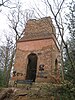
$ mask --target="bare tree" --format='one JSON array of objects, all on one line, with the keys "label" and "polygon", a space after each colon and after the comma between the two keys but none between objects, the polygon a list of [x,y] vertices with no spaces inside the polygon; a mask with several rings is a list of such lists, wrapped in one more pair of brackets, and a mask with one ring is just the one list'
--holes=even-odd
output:
[{"label": "bare tree", "polygon": [[[1,67],[3,71],[3,76],[4,74],[3,78],[4,76],[4,83],[7,87],[8,85],[8,84],[10,76],[11,69],[13,65],[14,56],[13,58],[14,52],[14,46],[12,38],[5,36],[6,38],[6,42],[3,47],[2,45],[0,48],[0,56],[1,54],[0,59],[0,67]],[[11,63],[12,61],[12,65]]]},{"label": "bare tree", "polygon": [[22,10],[22,6],[20,2],[17,2],[16,4],[16,8],[12,9],[8,15],[7,16],[8,19],[10,24],[9,25],[9,26],[11,30],[11,32],[12,30],[15,35],[15,40],[17,41],[18,40],[23,36],[25,25],[27,21],[28,20],[33,17],[33,13],[35,13],[33,11],[28,9]]},{"label": "bare tree", "polygon": [[[50,8],[50,10],[51,11],[54,18],[54,20],[58,29],[61,38],[61,49],[64,49],[62,47],[63,44],[66,49],[66,51],[72,68],[72,70],[75,70],[74,68],[73,62],[72,62],[71,57],[70,58],[69,51],[68,51],[68,46],[67,43],[65,42],[64,38],[63,38],[64,32],[63,32],[63,24],[62,23],[61,24],[59,24],[59,22],[58,22],[58,14],[60,14],[60,11],[61,11],[62,6],[64,4],[65,0],[62,0],[61,4],[60,5],[55,15],[54,10],[52,9],[52,7],[50,3],[49,0],[47,0],[47,2]],[[62,25],[62,27],[60,25]],[[63,78],[63,75],[62,75]],[[61,17],[60,17],[61,18]],[[61,50],[62,51],[62,50]],[[62,53],[62,52],[61,52]],[[62,59],[63,60],[63,59]],[[62,69],[63,69],[63,68]],[[62,73],[63,74],[63,73]]]},{"label": "bare tree", "polygon": [[16,46],[17,46],[16,42],[23,37],[24,29],[25,29],[25,25],[27,21],[27,19],[28,21],[30,17],[31,18],[34,12],[30,10],[27,10],[27,8],[24,12],[21,7],[21,3],[19,1],[16,5],[16,8],[12,9],[11,10],[9,14],[7,16],[9,23],[10,32],[12,36],[13,40],[14,38],[14,43],[13,45],[12,39],[11,39],[7,37],[6,38],[7,44],[5,48],[6,49],[5,52],[5,60],[3,61],[6,61],[2,64],[4,64],[4,74],[6,81],[6,85],[7,87],[9,82],[11,70],[14,62],[14,59],[16,50]]}]

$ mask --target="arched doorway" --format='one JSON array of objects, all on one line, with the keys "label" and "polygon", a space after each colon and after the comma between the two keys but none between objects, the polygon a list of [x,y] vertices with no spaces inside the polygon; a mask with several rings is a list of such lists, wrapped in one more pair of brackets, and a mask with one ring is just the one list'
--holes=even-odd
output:
[{"label": "arched doorway", "polygon": [[29,54],[27,58],[28,58],[27,70],[26,75],[26,80],[33,80],[34,83],[36,78],[37,65],[37,55],[34,53],[30,53],[32,54]]}]

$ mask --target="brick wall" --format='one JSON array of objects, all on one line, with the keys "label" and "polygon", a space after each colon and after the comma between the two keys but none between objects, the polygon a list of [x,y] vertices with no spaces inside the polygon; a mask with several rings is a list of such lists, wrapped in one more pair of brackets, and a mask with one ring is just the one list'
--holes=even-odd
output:
[{"label": "brick wall", "polygon": [[19,79],[21,78],[25,79],[27,68],[28,58],[27,60],[28,55],[32,52],[36,54],[38,58],[37,65],[37,76],[36,81],[40,80],[41,81],[39,77],[40,77],[39,74],[39,66],[40,64],[44,64],[45,65],[44,68],[44,77],[48,77],[46,78],[46,82],[48,80],[49,82],[49,77],[53,74],[54,76],[53,72],[54,73],[55,64],[55,60],[59,54],[59,51],[55,44],[54,40],[52,38],[50,39],[39,40],[33,41],[19,42],[18,41],[17,45],[16,58],[15,63],[14,67],[15,65],[15,71],[16,69],[17,73],[22,73],[23,75],[21,76],[20,74],[17,78],[16,76],[17,80],[19,77]]}]

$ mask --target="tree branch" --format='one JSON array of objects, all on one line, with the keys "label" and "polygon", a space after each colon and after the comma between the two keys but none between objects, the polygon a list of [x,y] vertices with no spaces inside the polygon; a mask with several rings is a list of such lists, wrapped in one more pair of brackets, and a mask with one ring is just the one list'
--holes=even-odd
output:
[{"label": "tree branch", "polygon": [[2,0],[2,3],[0,3],[0,6],[4,6],[5,3],[9,1],[9,0],[4,1]]},{"label": "tree branch", "polygon": [[63,4],[65,0],[63,0],[59,8],[57,14],[56,12],[56,17],[60,11]]},{"label": "tree branch", "polygon": [[55,18],[55,15],[53,11],[52,7],[48,0],[47,0],[48,4],[53,15]]}]

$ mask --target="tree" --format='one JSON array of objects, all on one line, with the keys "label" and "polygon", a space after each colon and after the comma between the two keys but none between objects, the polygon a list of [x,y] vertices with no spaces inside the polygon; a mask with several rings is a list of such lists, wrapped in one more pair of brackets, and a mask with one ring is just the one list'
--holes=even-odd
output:
[{"label": "tree", "polygon": [[68,41],[68,45],[69,49],[67,50],[69,50],[69,54],[71,58],[73,66],[74,66],[74,71],[72,68],[71,64],[70,64],[68,56],[66,54],[65,61],[65,77],[70,80],[73,80],[74,84],[75,82],[75,76],[74,78],[75,74],[75,59],[74,61],[75,57],[75,2],[72,0],[72,1],[69,6],[69,14],[66,15],[66,19],[68,23],[67,24],[69,32],[70,37]]},{"label": "tree", "polygon": [[[51,4],[52,3],[48,0],[46,0],[46,5],[49,7],[53,17],[55,23],[58,31],[61,39],[61,43],[58,44],[60,44],[61,58],[61,65],[62,71],[61,69],[62,76],[62,80],[64,80],[63,66],[63,46],[64,44],[67,50],[67,46],[63,37],[64,36],[64,32],[63,29],[64,31],[63,24],[61,14],[63,5],[65,1],[66,0],[63,0],[59,2],[57,1],[59,0],[54,1],[56,0],[53,0],[54,6],[55,4],[55,10]],[[57,34],[56,35],[57,37]],[[58,41],[58,38],[57,39]]]},{"label": "tree", "polygon": [[[15,53],[16,51],[17,41],[22,37],[23,37],[24,30],[26,22],[29,18],[27,17],[30,17],[31,19],[33,12],[32,14],[30,10],[28,10],[22,11],[21,7],[21,3],[19,2],[16,3],[16,8],[10,10],[10,12],[7,16],[8,20],[9,20],[9,24],[10,32],[12,36],[13,40],[9,38],[11,37],[9,36],[10,37],[5,39],[7,40],[6,50],[5,55],[6,53],[5,60],[4,73],[6,85],[7,87],[9,82],[11,70],[14,62]],[[12,41],[14,40],[14,45]],[[29,15],[27,14],[30,13]]]},{"label": "tree", "polygon": [[4,81],[3,72],[0,68],[0,86],[1,88],[4,84]]},{"label": "tree", "polygon": [[0,49],[0,56],[1,54],[0,59],[0,70],[1,68],[3,75],[2,73],[3,77],[3,84],[7,86],[8,86],[9,78],[10,78],[10,74],[13,64],[14,56],[13,58],[14,52],[14,46],[13,41],[11,37],[7,37],[6,35],[6,43],[4,45],[6,46],[1,46]]},{"label": "tree", "polygon": [[[70,54],[69,54],[69,48],[68,48],[68,45],[67,42],[66,43],[63,36],[63,24],[59,22],[59,20],[58,20],[58,15],[61,20],[60,14],[61,14],[60,12],[62,8],[65,1],[65,0],[62,0],[61,3],[59,3],[58,8],[55,14],[55,13],[54,9],[52,8],[51,3],[49,2],[49,0],[47,0],[47,2],[50,8],[50,10],[51,11],[54,18],[54,21],[55,21],[60,36],[61,38],[61,41],[63,43],[64,47],[66,49],[66,54],[67,54],[71,67],[72,70],[75,71],[74,65],[72,60]],[[63,49],[63,48],[60,48]],[[55,0],[54,1],[55,2]],[[62,69],[64,69],[62,68]],[[58,0],[57,0],[58,1]],[[62,50],[61,50],[62,51]],[[62,52],[61,52],[62,53]],[[63,70],[62,71],[63,71]]]},{"label": "tree", "polygon": [[33,10],[29,10],[29,9],[22,10],[22,4],[18,1],[15,5],[16,7],[15,8],[10,10],[10,12],[7,16],[7,17],[9,21],[9,27],[12,35],[12,31],[13,32],[15,40],[15,44],[17,41],[17,40],[21,39],[23,37],[25,26],[27,21],[32,18],[34,14]]}]

